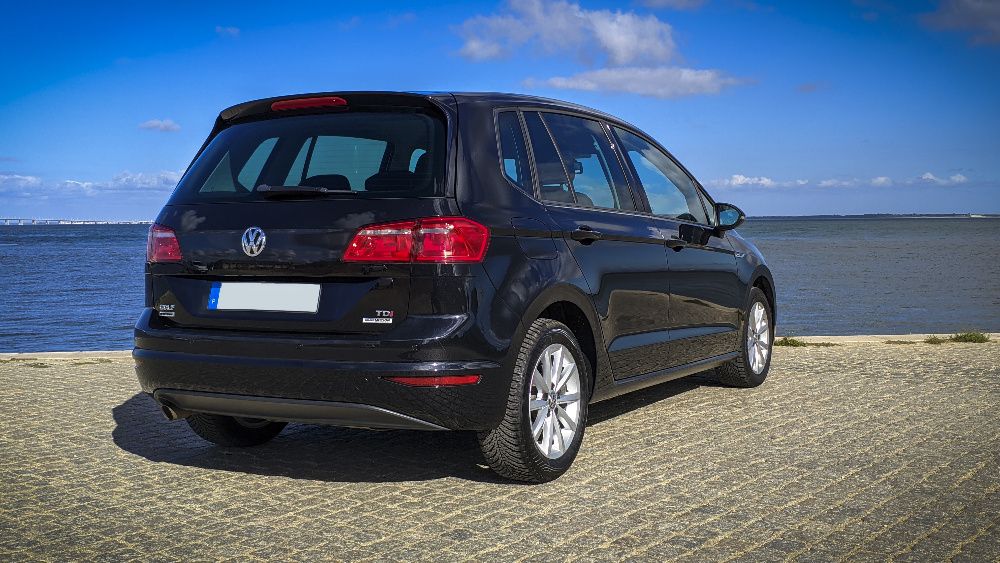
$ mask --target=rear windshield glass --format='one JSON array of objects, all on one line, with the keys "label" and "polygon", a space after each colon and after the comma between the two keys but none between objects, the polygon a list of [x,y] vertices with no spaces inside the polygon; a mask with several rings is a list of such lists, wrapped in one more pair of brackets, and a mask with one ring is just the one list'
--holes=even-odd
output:
[{"label": "rear windshield glass", "polygon": [[445,125],[442,119],[424,112],[358,112],[288,117],[239,124],[226,129],[216,136],[180,182],[172,198],[171,203],[264,199],[257,186],[302,186],[328,189],[356,196],[379,197],[422,197],[443,195],[446,143]]}]

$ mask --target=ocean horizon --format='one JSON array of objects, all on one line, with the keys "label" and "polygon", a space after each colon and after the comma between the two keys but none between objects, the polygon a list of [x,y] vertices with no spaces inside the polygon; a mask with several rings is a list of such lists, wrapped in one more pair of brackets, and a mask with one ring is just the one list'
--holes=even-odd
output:
[{"label": "ocean horizon", "polygon": [[[778,335],[795,336],[828,335],[953,333],[968,330],[1000,332],[1000,216],[989,217],[896,215],[892,216],[828,216],[751,218],[737,230],[764,252],[776,283],[778,316],[776,326]],[[27,352],[131,349],[133,325],[143,306],[145,242],[148,223],[125,224],[47,225],[0,225],[0,308],[0,352]]]}]

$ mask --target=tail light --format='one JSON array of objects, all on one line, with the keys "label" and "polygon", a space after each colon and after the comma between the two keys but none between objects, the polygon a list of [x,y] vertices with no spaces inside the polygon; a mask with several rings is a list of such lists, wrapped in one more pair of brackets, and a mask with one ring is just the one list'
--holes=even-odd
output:
[{"label": "tail light", "polygon": [[486,251],[489,240],[488,228],[472,220],[460,217],[433,217],[413,220],[365,226],[356,233],[344,254],[343,261],[348,262],[374,262],[469,263],[481,261]]},{"label": "tail light", "polygon": [[147,241],[147,263],[179,262],[182,258],[182,255],[179,243],[173,229],[157,224],[153,224],[149,229]]},{"label": "tail light", "polygon": [[410,386],[431,387],[470,385],[478,383],[480,379],[480,375],[453,375],[449,376],[397,376],[385,377],[386,380]]}]

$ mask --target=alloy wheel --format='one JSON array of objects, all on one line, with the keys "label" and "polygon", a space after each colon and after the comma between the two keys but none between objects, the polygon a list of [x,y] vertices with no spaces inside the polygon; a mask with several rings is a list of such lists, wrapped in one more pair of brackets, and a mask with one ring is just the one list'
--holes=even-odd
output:
[{"label": "alloy wheel", "polygon": [[747,354],[752,371],[756,374],[760,374],[765,368],[770,351],[771,339],[767,313],[762,302],[756,301],[751,308],[748,322],[747,335]]},{"label": "alloy wheel", "polygon": [[534,442],[540,453],[551,459],[556,459],[562,456],[573,442],[580,421],[581,409],[580,375],[576,360],[570,350],[562,344],[556,343],[548,346],[543,350],[532,371],[528,400],[529,421]]}]

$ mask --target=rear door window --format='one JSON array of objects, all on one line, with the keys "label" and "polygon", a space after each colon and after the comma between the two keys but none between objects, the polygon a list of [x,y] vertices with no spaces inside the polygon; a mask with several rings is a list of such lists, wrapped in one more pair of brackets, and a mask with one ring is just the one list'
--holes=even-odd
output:
[{"label": "rear door window", "polygon": [[603,125],[597,121],[567,114],[545,113],[544,118],[556,143],[578,204],[587,206],[612,209],[631,210],[635,208],[622,168],[612,148]]},{"label": "rear door window", "polygon": [[541,199],[556,202],[575,203],[575,199],[570,187],[562,162],[545,126],[537,112],[525,112],[524,117],[533,152]]},{"label": "rear door window", "polygon": [[443,195],[446,154],[446,125],[441,117],[420,111],[359,111],[340,113],[286,117],[238,124],[223,130],[212,140],[181,181],[171,199],[171,203],[191,203],[203,201],[244,200],[264,199],[255,189],[258,185],[322,187],[358,196],[417,197]]}]

